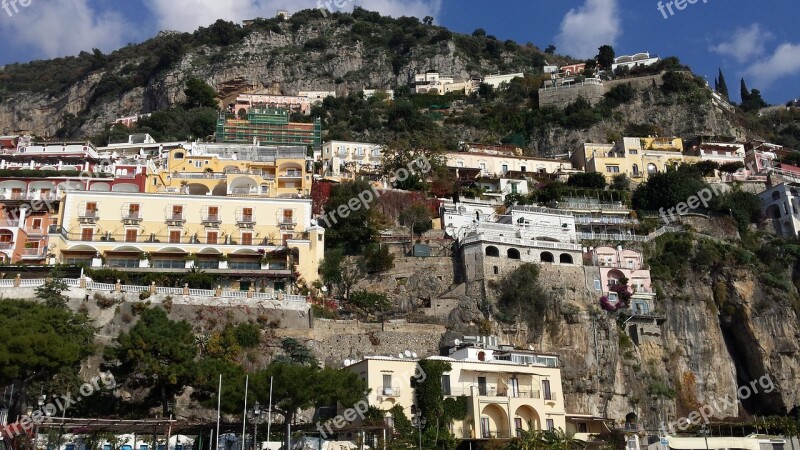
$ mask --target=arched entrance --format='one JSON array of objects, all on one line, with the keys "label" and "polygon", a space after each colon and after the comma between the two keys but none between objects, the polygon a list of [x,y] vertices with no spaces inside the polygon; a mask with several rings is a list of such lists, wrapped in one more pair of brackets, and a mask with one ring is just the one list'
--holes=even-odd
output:
[{"label": "arched entrance", "polygon": [[514,416],[514,429],[513,431],[515,436],[520,436],[520,431],[537,430],[541,430],[541,420],[538,414],[534,408],[530,406],[524,405],[516,409]]},{"label": "arched entrance", "polygon": [[495,404],[490,404],[482,409],[480,420],[481,433],[480,437],[484,439],[497,438],[509,438],[510,434],[508,428],[508,416],[505,410],[501,407]]}]

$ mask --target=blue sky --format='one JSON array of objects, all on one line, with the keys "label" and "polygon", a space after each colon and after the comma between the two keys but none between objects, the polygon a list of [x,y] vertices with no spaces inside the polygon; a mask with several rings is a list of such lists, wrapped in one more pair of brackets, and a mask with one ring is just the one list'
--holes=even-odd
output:
[{"label": "blue sky", "polygon": [[[781,103],[800,96],[800,28],[796,25],[800,14],[800,2],[794,0],[662,0],[663,14],[656,0],[338,0],[346,11],[355,4],[390,15],[434,16],[437,23],[467,34],[480,27],[501,39],[513,39],[521,43],[531,42],[542,48],[552,43],[556,45],[559,53],[582,57],[592,56],[600,44],[611,43],[620,55],[646,51],[662,56],[677,56],[697,73],[709,77],[711,84],[720,66],[724,71],[732,97],[738,97],[740,77],[745,77],[750,88],[759,88],[768,102]],[[29,0],[29,6],[24,6],[0,8],[0,34],[4,40],[0,53],[0,64],[72,54],[95,47],[108,51],[130,42],[139,42],[164,29],[192,30],[220,18],[236,20],[257,16],[272,16],[279,9],[294,10],[316,6],[328,0],[167,0]],[[0,0],[1,6],[14,0]],[[680,11],[674,2],[685,6]]]}]

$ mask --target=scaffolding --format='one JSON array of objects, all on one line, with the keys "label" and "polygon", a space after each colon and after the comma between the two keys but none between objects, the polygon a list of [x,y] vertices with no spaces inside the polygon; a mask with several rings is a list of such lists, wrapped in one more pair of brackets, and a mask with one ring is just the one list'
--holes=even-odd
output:
[{"label": "scaffolding", "polygon": [[246,119],[238,119],[226,113],[221,113],[217,123],[216,136],[217,143],[226,143],[256,144],[264,146],[311,146],[318,151],[321,147],[322,126],[319,118],[315,118],[313,123],[294,123],[289,121],[289,113],[286,109],[276,108],[252,108],[247,114]]}]

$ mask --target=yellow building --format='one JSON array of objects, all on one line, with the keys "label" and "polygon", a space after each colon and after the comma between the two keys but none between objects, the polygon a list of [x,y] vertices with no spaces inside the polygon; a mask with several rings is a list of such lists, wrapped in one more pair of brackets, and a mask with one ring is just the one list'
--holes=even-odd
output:
[{"label": "yellow building", "polygon": [[[515,349],[510,346],[495,346],[478,343],[463,343],[450,349],[450,357],[429,357],[449,362],[453,368],[442,376],[442,392],[445,397],[466,397],[467,417],[450,425],[452,431],[458,439],[504,439],[517,436],[521,430],[536,429],[567,429],[564,399],[559,362],[556,356]],[[346,368],[361,376],[371,390],[368,396],[369,404],[386,411],[396,405],[401,405],[407,417],[412,417],[416,411],[411,378],[425,377],[416,360],[385,357],[369,357]]]},{"label": "yellow building", "polygon": [[153,163],[149,171],[148,192],[161,193],[180,193],[196,195],[281,198],[310,197],[312,179],[305,147],[271,147],[230,144],[195,144],[170,150],[165,157]]},{"label": "yellow building", "polygon": [[571,155],[571,160],[575,168],[590,172],[602,173],[610,183],[616,175],[625,174],[634,182],[645,182],[650,174],[662,172],[683,162],[690,162],[690,158],[683,155],[684,148],[682,139],[671,137],[667,138],[653,137],[642,138],[634,137],[626,137],[620,142],[609,144],[586,143]]},{"label": "yellow building", "polygon": [[241,198],[169,194],[69,191],[63,199],[56,229],[49,236],[59,263],[78,264],[137,272],[181,272],[195,267],[219,275],[229,282],[238,282],[242,290],[251,287],[290,292],[293,282],[298,276],[310,283],[318,278],[317,270],[324,253],[324,229],[311,223],[311,199]]}]

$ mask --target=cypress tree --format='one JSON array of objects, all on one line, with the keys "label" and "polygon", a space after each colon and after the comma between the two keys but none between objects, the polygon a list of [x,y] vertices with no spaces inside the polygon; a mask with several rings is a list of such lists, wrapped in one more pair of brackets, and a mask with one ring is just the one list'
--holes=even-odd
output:
[{"label": "cypress tree", "polygon": [[727,85],[723,74],[721,70],[719,68],[718,85],[717,92],[725,98],[728,99],[729,97],[729,93]]},{"label": "cypress tree", "polygon": [[750,92],[747,88],[744,78],[742,78],[741,81],[741,85],[740,89],[741,99],[742,104],[748,103],[747,102],[750,96]]}]

